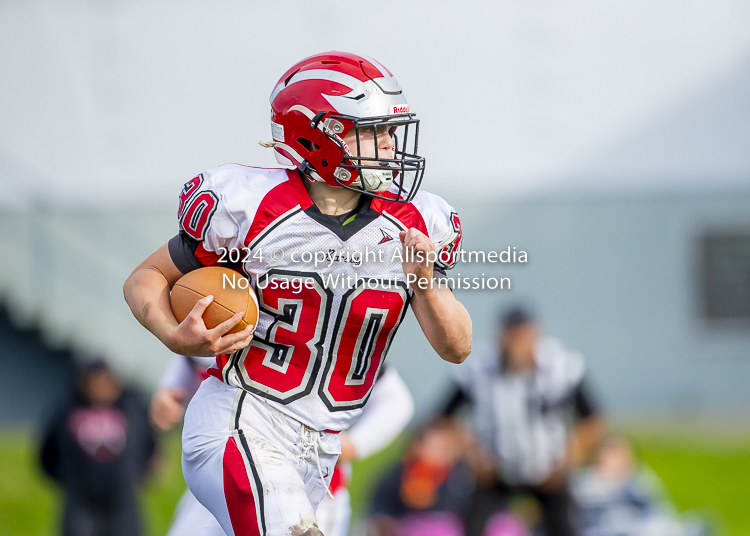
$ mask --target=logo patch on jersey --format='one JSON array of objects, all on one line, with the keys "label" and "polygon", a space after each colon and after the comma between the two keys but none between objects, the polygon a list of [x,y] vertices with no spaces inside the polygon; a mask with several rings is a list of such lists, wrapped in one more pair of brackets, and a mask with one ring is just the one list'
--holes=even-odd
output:
[{"label": "logo patch on jersey", "polygon": [[383,244],[387,242],[392,241],[394,238],[388,234],[385,230],[381,228],[382,237],[380,241],[379,240],[378,245]]}]

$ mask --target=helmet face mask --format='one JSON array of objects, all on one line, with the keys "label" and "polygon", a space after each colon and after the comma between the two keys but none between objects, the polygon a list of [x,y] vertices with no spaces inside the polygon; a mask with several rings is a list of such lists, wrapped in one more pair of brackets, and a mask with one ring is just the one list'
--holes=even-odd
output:
[{"label": "helmet face mask", "polygon": [[[271,96],[272,114],[272,132],[277,160],[284,165],[293,165],[312,180],[325,182],[331,186],[346,188],[370,196],[397,202],[410,202],[418,190],[424,173],[425,161],[418,153],[419,120],[410,111],[398,82],[387,69],[372,59],[347,53],[331,52],[306,58],[291,68],[279,81]],[[386,150],[380,144],[386,128],[391,139]]]},{"label": "helmet face mask", "polygon": [[[331,125],[335,121],[345,124],[352,124],[346,136],[354,141],[348,144],[338,135],[329,135],[333,141],[340,146],[344,154],[333,175],[339,186],[375,197],[395,201],[410,202],[418,190],[424,173],[425,159],[417,155],[419,130],[419,121],[414,114],[407,113],[393,116],[385,116],[358,118],[349,116],[331,115],[325,120]],[[381,133],[386,127],[393,140],[393,151],[385,151],[378,149]],[[330,126],[326,130],[327,135],[331,130]]]}]

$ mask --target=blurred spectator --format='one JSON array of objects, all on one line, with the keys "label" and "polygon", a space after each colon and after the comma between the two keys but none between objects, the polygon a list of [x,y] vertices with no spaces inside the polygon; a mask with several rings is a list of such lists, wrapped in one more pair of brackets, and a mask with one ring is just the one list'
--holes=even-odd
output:
[{"label": "blurred spectator", "polygon": [[167,431],[171,429],[183,419],[186,408],[202,381],[208,377],[207,370],[216,360],[211,357],[194,357],[174,354],[171,359],[160,381],[160,385],[154,394],[149,409],[149,416],[151,421],[158,430]]},{"label": "blurred spectator", "polygon": [[154,434],[148,421],[145,407],[134,394],[126,390],[103,361],[96,361],[85,366],[80,372],[76,395],[72,403],[57,415],[48,428],[44,436],[41,454],[41,461],[45,472],[62,487],[65,497],[63,532],[64,536],[138,536],[141,532],[136,493],[136,487],[144,477],[155,448]]},{"label": "blurred spectator", "polygon": [[466,449],[465,434],[458,425],[450,421],[441,419],[427,424],[415,437],[402,462],[386,474],[376,487],[371,510],[371,532],[379,536],[463,536],[464,530],[462,518],[467,515],[474,486],[473,472],[462,458]]},{"label": "blurred spectator", "polygon": [[662,485],[657,476],[646,468],[638,466],[630,443],[622,438],[612,437],[604,441],[598,452],[595,463],[592,467],[578,471],[573,480],[572,493],[579,510],[578,521],[582,536],[705,536],[707,532],[704,524],[697,522],[685,522],[678,519],[671,504],[665,500]]},{"label": "blurred spectator", "polygon": [[519,493],[531,493],[539,503],[542,515],[541,523],[546,536],[569,536],[575,534],[571,516],[571,502],[567,483],[570,472],[582,463],[603,435],[603,422],[586,388],[584,381],[585,364],[580,355],[565,349],[558,340],[540,335],[531,314],[521,308],[514,308],[503,317],[498,330],[499,339],[496,347],[474,353],[462,369],[458,384],[443,411],[444,416],[452,416],[462,405],[470,404],[476,433],[489,453],[494,470],[491,478],[482,478],[475,495],[467,527],[468,536],[482,535],[492,515],[507,508],[510,498]]}]

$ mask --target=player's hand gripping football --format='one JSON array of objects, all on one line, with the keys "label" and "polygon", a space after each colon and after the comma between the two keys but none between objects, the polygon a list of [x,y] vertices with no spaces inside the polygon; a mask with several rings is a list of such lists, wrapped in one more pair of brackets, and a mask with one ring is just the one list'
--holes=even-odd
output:
[{"label": "player's hand gripping football", "polygon": [[213,296],[206,296],[198,301],[185,319],[175,327],[172,333],[170,349],[176,353],[195,356],[204,357],[226,354],[245,347],[249,345],[252,339],[253,325],[248,325],[244,330],[231,334],[227,333],[243,319],[243,312],[235,313],[231,318],[223,322],[212,329],[207,329],[202,316],[206,309],[213,300]]},{"label": "player's hand gripping football", "polygon": [[[435,244],[423,233],[415,228],[411,228],[407,231],[403,231],[399,233],[400,240],[403,248],[402,255],[403,260],[402,265],[405,275],[414,274],[417,283],[412,285],[412,289],[416,292],[424,289],[426,284],[428,289],[433,276],[433,264],[432,259],[428,259],[428,252],[435,252]],[[422,280],[427,282],[422,284],[421,290],[418,284]]]}]

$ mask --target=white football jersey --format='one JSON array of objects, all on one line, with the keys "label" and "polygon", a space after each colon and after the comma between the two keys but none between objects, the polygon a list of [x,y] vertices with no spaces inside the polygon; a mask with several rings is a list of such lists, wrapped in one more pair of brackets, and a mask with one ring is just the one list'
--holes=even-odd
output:
[{"label": "white football jersey", "polygon": [[219,265],[233,267],[242,272],[256,292],[261,311],[253,341],[246,349],[218,357],[211,374],[223,381],[267,400],[272,406],[314,429],[337,431],[346,429],[357,419],[372,390],[394,336],[405,315],[412,292],[402,269],[402,249],[398,232],[414,227],[430,237],[439,253],[436,268],[438,273],[455,265],[461,242],[460,221],[454,209],[438,196],[421,191],[408,205],[370,198],[363,199],[358,209],[342,218],[323,215],[309,197],[297,170],[253,168],[232,163],[205,172],[187,183],[180,195],[180,235],[170,242],[170,254],[182,272],[202,266]]}]

